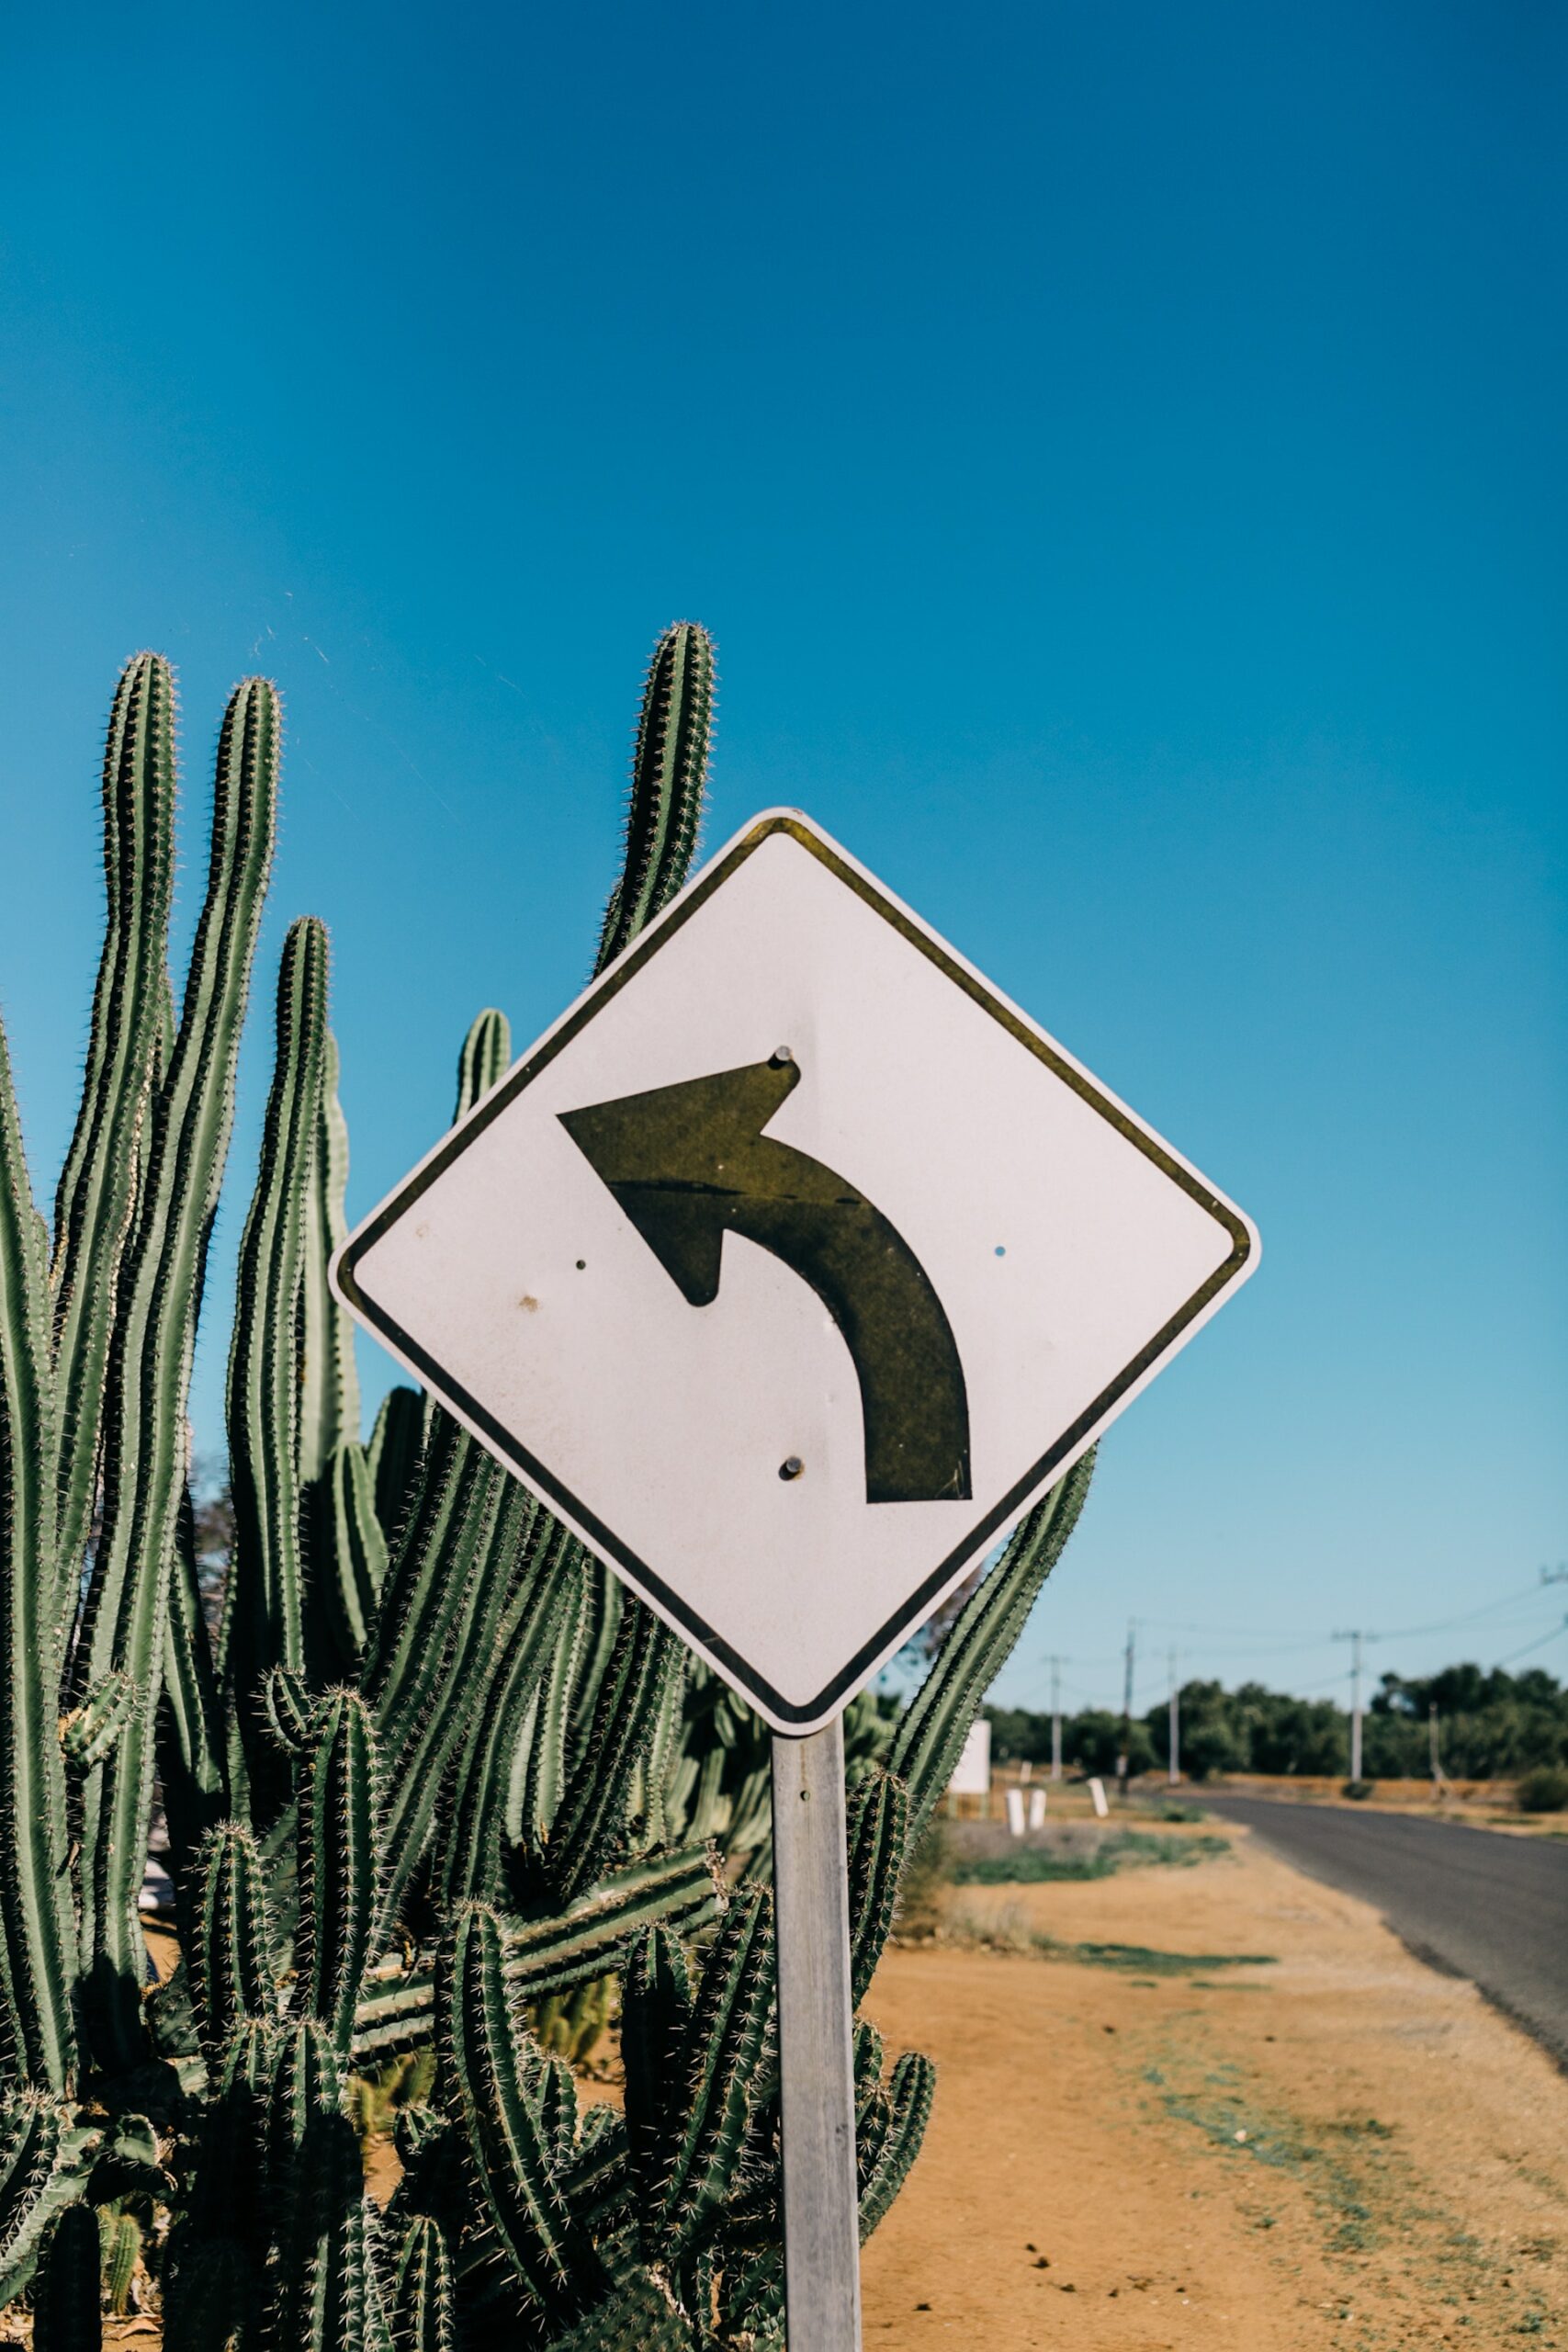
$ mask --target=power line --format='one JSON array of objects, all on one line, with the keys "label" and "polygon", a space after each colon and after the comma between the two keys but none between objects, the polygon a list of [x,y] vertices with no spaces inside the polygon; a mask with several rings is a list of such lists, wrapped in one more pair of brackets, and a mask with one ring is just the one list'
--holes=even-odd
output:
[{"label": "power line", "polygon": [[[1250,1629],[1236,1626],[1146,1617],[1139,1622],[1165,1632],[1181,1633],[1234,1641],[1256,1637],[1260,1646],[1255,1650],[1235,1650],[1234,1655],[1265,1655],[1267,1650],[1282,1653],[1288,1649],[1308,1649],[1324,1645],[1328,1636],[1278,1628]],[[1412,1638],[1472,1623],[1498,1611],[1539,1596],[1541,1583],[1568,1579],[1568,1572],[1543,1571],[1537,1583],[1446,1619],[1419,1625],[1392,1628],[1381,1637],[1387,1641]]]},{"label": "power line", "polygon": [[1529,1654],[1561,1636],[1568,1628],[1568,1615],[1561,1623],[1540,1636],[1502,1659],[1495,1661],[1494,1670],[1497,1670]]}]

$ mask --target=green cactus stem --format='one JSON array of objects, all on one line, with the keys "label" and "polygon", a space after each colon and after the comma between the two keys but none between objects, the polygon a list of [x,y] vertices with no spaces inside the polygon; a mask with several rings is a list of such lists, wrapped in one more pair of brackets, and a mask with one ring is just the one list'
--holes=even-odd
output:
[{"label": "green cactus stem", "polygon": [[848,1804],[847,1835],[851,1928],[852,2006],[857,2008],[866,1994],[893,1923],[897,1887],[905,1853],[908,1810],[908,1794],[901,1781],[874,1767],[862,1778],[852,1792]]},{"label": "green cactus stem", "polygon": [[209,2067],[216,2071],[237,2035],[247,2024],[266,2022],[276,2012],[270,1933],[261,1854],[252,1832],[239,1823],[222,1824],[205,1839],[197,1859],[200,1894],[187,1929],[186,1961],[193,2009]]},{"label": "green cactus stem", "polygon": [[173,826],[175,790],[175,685],[166,662],[144,652],[127,664],[114,696],[103,768],[104,861],[107,900],[107,922],[89,1025],[86,1068],[79,1113],[57,1190],[51,1276],[54,1371],[60,1402],[57,1438],[59,1616],[62,1631],[75,1609],[96,1484],[101,1406],[121,1254],[130,1227],[139,1159],[145,1156],[150,1087],[165,1018],[167,933],[174,867]]},{"label": "green cactus stem", "polygon": [[510,1026],[504,1014],[491,1008],[479,1013],[469,1029],[459,1057],[454,1122],[461,1120],[503,1077],[511,1060]]},{"label": "green cactus stem", "polygon": [[391,2328],[396,2352],[457,2352],[456,2277],[451,2256],[441,2225],[429,2215],[416,2214],[408,2221],[393,2255],[389,2299]]},{"label": "green cactus stem", "polygon": [[79,2203],[66,2208],[52,2227],[33,2300],[33,2344],[37,2352],[99,2352],[102,2345],[100,2233],[97,2217],[91,2208]]},{"label": "green cactus stem", "polygon": [[705,1962],[680,2059],[682,2096],[664,2123],[660,2193],[657,2204],[643,2213],[644,2241],[649,2258],[669,2266],[685,2256],[728,2194],[739,2165],[756,2083],[769,2074],[775,2045],[773,1898],[765,1888],[749,1887],[737,1892]]},{"label": "green cactus stem", "polygon": [[682,886],[695,849],[705,787],[715,685],[713,645],[705,630],[694,624],[678,623],[661,636],[649,664],[635,743],[625,834],[623,868],[605,913],[594,970],[602,971]]},{"label": "green cactus stem", "polygon": [[73,2108],[41,2092],[27,2090],[0,2097],[0,2305],[22,2291],[31,2275],[45,2232],[61,2209],[82,2194],[101,2142],[97,2130],[77,2123]]},{"label": "green cactus stem", "polygon": [[323,926],[308,918],[290,926],[282,953],[276,995],[276,1051],[256,1184],[241,1243],[233,1340],[229,1365],[228,1416],[235,1533],[222,1635],[222,1662],[228,1703],[235,1711],[259,1822],[274,1816],[287,1787],[258,1703],[259,1684],[273,1665],[299,1675],[307,1669],[299,1462],[300,1295],[305,1277],[308,1210],[323,1121],[328,957]]},{"label": "green cactus stem", "polygon": [[305,1195],[298,1313],[299,1404],[296,1423],[296,1471],[302,1489],[322,1476],[340,1444],[359,1435],[360,1404],[352,1322],[331,1290],[326,1272],[332,1255],[347,1235],[344,1204],[349,1165],[348,1130],[339,1100],[340,1057],[335,1038],[328,1029],[323,1037],[318,1123]]},{"label": "green cactus stem", "polygon": [[467,2136],[485,2205],[499,2245],[525,2305],[560,2324],[601,2296],[609,2283],[592,2244],[572,2215],[562,2192],[559,2120],[548,2111],[548,2067],[522,2023],[505,1981],[503,1936],[495,1914],[482,1905],[461,1908],[443,1956],[437,1994],[438,2046],[449,2110]]},{"label": "green cactus stem", "polygon": [[72,1939],[64,1766],[58,1729],[56,1600],[51,1585],[57,1525],[51,1466],[55,1457],[47,1297],[38,1222],[28,1184],[5,1036],[0,1027],[0,1626],[5,1636],[0,1662],[0,2082],[23,2080],[60,2094],[70,2088],[75,2069],[76,2038],[69,1955]]},{"label": "green cactus stem", "polygon": [[187,1467],[186,1392],[209,1239],[231,1125],[234,1070],[255,935],[274,840],[279,715],[276,693],[265,681],[247,680],[231,699],[220,741],[209,885],[193,950],[182,1019],[152,1116],[136,1230],[122,1264],[106,1396],[103,1520],[77,1653],[86,1688],[115,1668],[136,1683],[141,1705],[113,1753],[86,1780],[83,1809],[82,1962],[95,2041],[102,2064],[133,2065],[143,2049],[140,1985],[145,1955],[135,1908],[152,1784],[155,1724],[168,1614],[169,1576]]},{"label": "green cactus stem", "polygon": [[352,2050],[356,2007],[370,1958],[378,1905],[379,1768],[369,1712],[363,1700],[350,1690],[329,1693],[317,1710],[299,1805],[298,1857],[299,1923],[296,1951],[297,1990],[302,2011],[321,2023],[345,2062]]}]

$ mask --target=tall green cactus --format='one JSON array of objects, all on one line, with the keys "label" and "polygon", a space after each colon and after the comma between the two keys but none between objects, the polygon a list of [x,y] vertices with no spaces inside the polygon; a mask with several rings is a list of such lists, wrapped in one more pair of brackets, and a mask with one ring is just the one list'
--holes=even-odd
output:
[{"label": "tall green cactus", "polygon": [[[300,1464],[300,1292],[304,1281],[309,1205],[315,1195],[326,1067],[327,941],[323,926],[310,918],[290,926],[281,959],[276,999],[276,1061],[267,1105],[258,1181],[241,1243],[228,1397],[231,1479],[235,1530],[223,1632],[226,1695],[236,1722],[248,1776],[258,1783],[258,1811],[269,1816],[282,1801],[287,1782],[282,1761],[267,1739],[260,1699],[263,1679],[275,1666],[299,1677],[307,1671]],[[259,1797],[261,1785],[279,1791],[271,1804]]]},{"label": "tall green cactus", "polygon": [[51,1278],[57,1418],[57,1482],[62,1622],[74,1611],[94,1501],[103,1394],[119,1264],[130,1227],[139,1165],[149,1143],[150,1095],[165,1014],[167,933],[174,869],[173,835],[175,771],[174,685],[169,667],[159,656],[135,656],[121,676],[112,707],[103,773],[107,923],[89,1027],[87,1064],[78,1117],[57,1189]]},{"label": "tall green cactus", "polygon": [[73,1973],[67,1957],[72,1940],[63,1762],[56,1733],[58,1633],[53,1585],[57,1521],[51,1465],[54,1417],[44,1270],[4,1035],[0,1029],[0,1599],[6,1643],[0,1690],[0,1990],[3,1998],[0,2064],[5,2078],[60,2093],[71,2088],[77,2057]]},{"label": "tall green cactus", "polygon": [[706,632],[695,625],[680,622],[660,637],[649,667],[634,750],[626,825],[623,868],[606,909],[594,969],[601,972],[678,890],[685,879],[697,842],[705,779],[715,685],[713,649]]},{"label": "tall green cactus", "polygon": [[[52,1244],[29,1191],[3,1031],[0,1037],[0,2301],[34,2292],[40,2345],[97,2341],[100,2267],[122,2302],[141,2251],[161,2281],[168,2352],[455,2352],[459,2343],[536,2343],[558,2352],[680,2352],[782,2342],[779,2121],[765,1728],[470,1438],[411,1388],[393,1389],[363,1443],[350,1331],[325,1279],[344,1223],[347,1155],[321,924],[293,924],[280,959],[273,1087],[242,1250],[228,1398],[236,1538],[217,1657],[206,1627],[188,1478],[186,1396],[208,1244],[229,1140],[237,1046],[275,827],[279,712],[265,681],[237,689],[220,735],[208,887],[176,1024],[166,975],[175,779],[173,683],[156,656],[138,656],[116,695],[103,780],[107,910],[80,1113],[58,1191]],[[846,1718],[852,1989],[865,1993],[892,1925],[903,1860],[1077,1514],[1090,1473],[1086,1461],[1020,1527],[902,1717],[867,1693]],[[605,915],[597,967],[625,950],[685,878],[700,821],[714,673],[705,634],[682,623],[655,650],[638,723],[622,870]],[[886,2211],[919,2146],[932,2095],[927,2061],[885,2054],[863,2023],[855,2041],[862,2233]],[[181,1962],[150,1996],[138,1902],[155,1772],[162,1785]],[[619,1999],[626,2107],[579,2109],[564,2050]],[[397,2129],[404,2178],[384,2214],[365,2191],[358,2141],[395,2067],[406,2092]],[[512,1047],[502,1015],[484,1012],[458,1057],[458,1117],[502,1076]]]},{"label": "tall green cactus", "polygon": [[273,688],[254,679],[235,690],[220,736],[209,882],[169,1067],[154,1102],[136,1229],[125,1254],[105,1393],[103,1516],[77,1652],[89,1689],[112,1669],[130,1677],[141,1704],[114,1752],[89,1777],[84,1794],[81,1951],[92,2037],[102,2064],[133,2065],[143,2052],[139,1993],[144,1954],[136,1911],[153,1773],[155,1724],[177,1520],[188,1465],[186,1400],[208,1246],[231,1124],[235,1066],[253,951],[274,842],[280,714]]},{"label": "tall green cactus", "polygon": [[299,1926],[296,1947],[297,1979],[305,2013],[321,2022],[342,2057],[350,2055],[358,1999],[371,1958],[378,1903],[379,1820],[378,1759],[368,1709],[355,1693],[344,1691],[329,1694],[317,1712],[298,1805]]}]

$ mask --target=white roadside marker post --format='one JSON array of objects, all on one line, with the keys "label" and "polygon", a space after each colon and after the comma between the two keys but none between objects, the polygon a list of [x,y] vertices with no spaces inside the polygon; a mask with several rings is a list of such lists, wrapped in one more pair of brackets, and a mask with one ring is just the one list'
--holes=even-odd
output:
[{"label": "white roadside marker post", "polygon": [[790,2342],[806,2352],[861,2352],[860,2276],[842,1720],[838,1718],[807,1737],[773,1736],[772,1759],[787,2324]]}]

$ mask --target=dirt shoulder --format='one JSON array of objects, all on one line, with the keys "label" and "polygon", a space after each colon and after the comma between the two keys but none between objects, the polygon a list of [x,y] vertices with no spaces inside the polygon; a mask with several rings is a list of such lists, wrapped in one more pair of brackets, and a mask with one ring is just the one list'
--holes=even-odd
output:
[{"label": "dirt shoulder", "polygon": [[924,2048],[941,2068],[935,2112],[922,2160],[863,2259],[868,2347],[967,2343],[1003,2352],[1037,2345],[1096,2352],[1187,2346],[1259,2352],[1568,2340],[1568,2078],[1466,1984],[1416,1962],[1366,1905],[1301,1876],[1233,1829],[1233,1853],[1184,1869],[1139,1870],[1100,1882],[953,1889],[947,1903],[1008,1941],[1043,1931],[1062,1945],[1145,1947],[1142,1962],[933,1946],[889,1952],[865,2005],[893,2051]]}]

